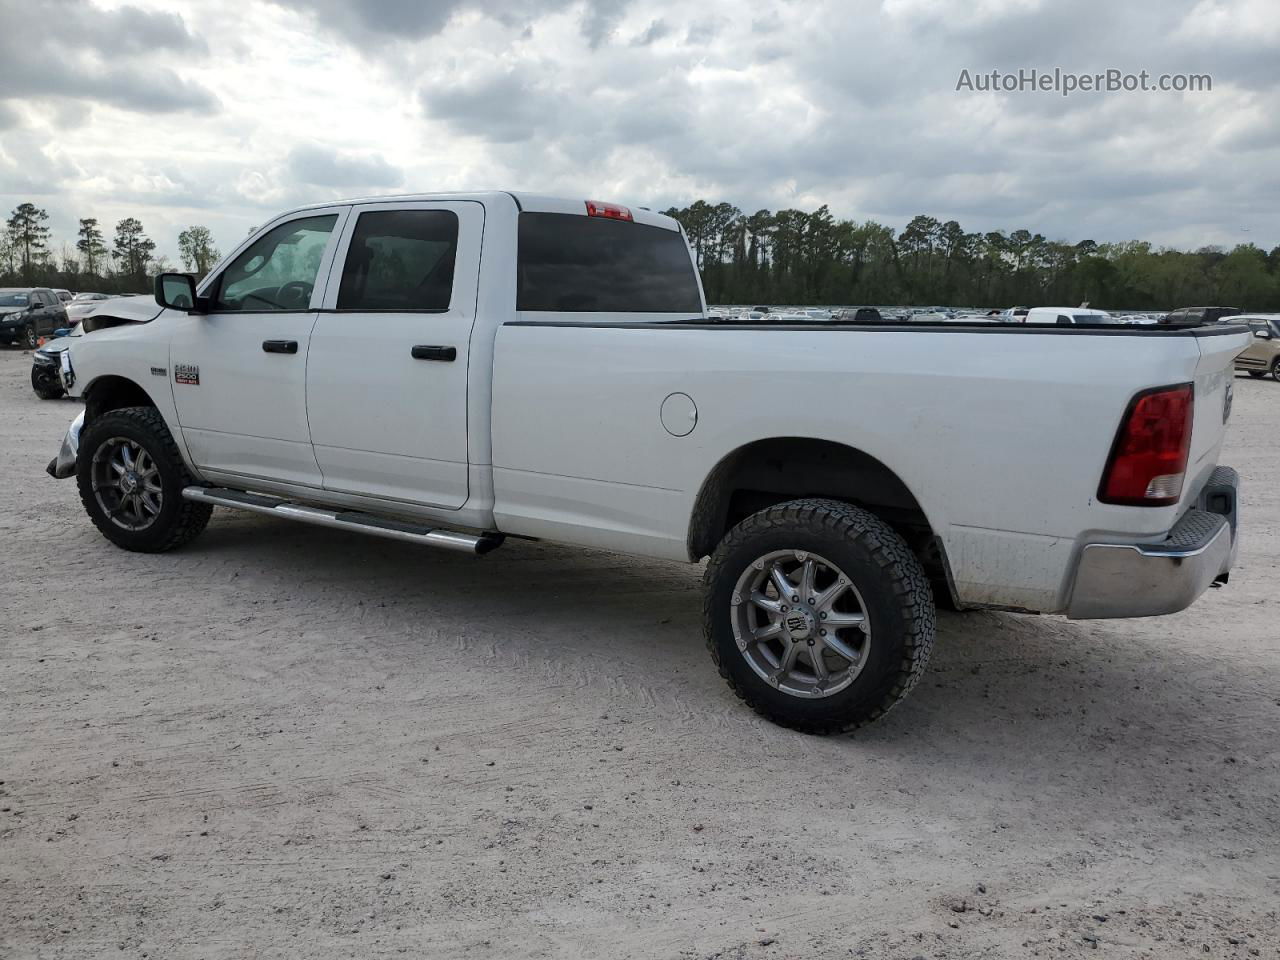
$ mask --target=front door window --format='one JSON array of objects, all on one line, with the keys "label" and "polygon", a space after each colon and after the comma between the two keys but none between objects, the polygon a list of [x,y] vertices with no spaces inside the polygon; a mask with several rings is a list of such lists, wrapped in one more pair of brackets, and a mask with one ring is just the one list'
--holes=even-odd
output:
[{"label": "front door window", "polygon": [[213,298],[213,311],[274,312],[308,310],[320,263],[338,216],[331,214],[289,221],[269,231],[250,246],[222,273]]}]

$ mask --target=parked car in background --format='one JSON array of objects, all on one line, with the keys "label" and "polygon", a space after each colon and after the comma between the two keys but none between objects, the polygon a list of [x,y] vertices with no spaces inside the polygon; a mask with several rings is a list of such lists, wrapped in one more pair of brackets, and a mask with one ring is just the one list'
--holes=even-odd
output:
[{"label": "parked car in background", "polygon": [[1243,311],[1239,307],[1223,306],[1200,306],[1181,308],[1177,309],[1164,316],[1159,322],[1163,324],[1182,325],[1194,325],[1214,323],[1224,318],[1240,315]]},{"label": "parked car in background", "polygon": [[109,299],[117,295],[97,292],[77,292],[72,299],[72,302],[99,301]]},{"label": "parked car in background", "polygon": [[0,343],[20,345],[28,349],[36,349],[40,337],[52,335],[54,330],[68,325],[66,309],[54,292],[47,288],[0,288]]},{"label": "parked car in background", "polygon": [[1248,348],[1235,358],[1235,370],[1248,372],[1253,378],[1260,378],[1270,374],[1275,380],[1280,381],[1280,314],[1243,314],[1231,317],[1232,322],[1246,323],[1252,332],[1253,339]]},{"label": "parked car in background", "polygon": [[31,385],[38,398],[51,400],[63,397],[66,392],[60,377],[61,354],[71,346],[75,339],[83,336],[83,327],[76,326],[68,335],[56,337],[34,351],[31,375]]},{"label": "parked car in background", "polygon": [[52,291],[59,300],[65,304],[70,302],[75,298],[71,291],[63,288],[53,288]]},{"label": "parked car in background", "polygon": [[1104,311],[1075,307],[1037,307],[1029,309],[1024,321],[1030,323],[1068,325],[1089,324],[1118,324],[1124,322]]},{"label": "parked car in background", "polygon": [[857,307],[838,310],[833,319],[839,322],[870,323],[881,323],[885,321],[879,310],[873,307]]}]

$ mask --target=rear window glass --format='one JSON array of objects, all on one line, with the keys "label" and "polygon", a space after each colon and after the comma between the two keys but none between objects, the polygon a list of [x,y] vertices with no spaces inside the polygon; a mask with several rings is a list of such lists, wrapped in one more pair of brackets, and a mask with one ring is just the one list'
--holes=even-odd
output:
[{"label": "rear window glass", "polygon": [[338,310],[445,311],[450,305],[458,240],[458,216],[449,210],[409,210],[361,213],[348,248],[337,303]]},{"label": "rear window glass", "polygon": [[517,309],[524,311],[700,313],[701,305],[696,274],[683,237],[675,231],[649,225],[572,214],[522,213],[519,219]]}]

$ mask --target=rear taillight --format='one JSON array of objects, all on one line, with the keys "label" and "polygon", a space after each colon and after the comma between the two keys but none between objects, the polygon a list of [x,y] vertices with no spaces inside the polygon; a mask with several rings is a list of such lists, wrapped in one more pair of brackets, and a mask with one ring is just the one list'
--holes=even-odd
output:
[{"label": "rear taillight", "polygon": [[586,201],[586,207],[588,216],[627,221],[634,221],[631,211],[626,207],[615,204],[592,201]]},{"label": "rear taillight", "polygon": [[1098,494],[1100,501],[1112,504],[1164,506],[1176,503],[1181,494],[1190,448],[1194,402],[1193,385],[1185,384],[1143,391],[1133,398],[1115,439]]}]

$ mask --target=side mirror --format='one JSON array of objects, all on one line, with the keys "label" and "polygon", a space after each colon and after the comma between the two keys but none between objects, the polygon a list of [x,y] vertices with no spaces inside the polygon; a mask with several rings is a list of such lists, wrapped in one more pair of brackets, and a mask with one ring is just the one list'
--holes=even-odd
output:
[{"label": "side mirror", "polygon": [[1254,333],[1254,337],[1259,339],[1266,340],[1272,339],[1272,336],[1270,332],[1265,330],[1256,330]]},{"label": "side mirror", "polygon": [[154,283],[155,299],[161,307],[192,312],[203,312],[205,305],[201,298],[197,298],[195,279],[190,274],[172,273],[163,273],[156,276]]}]

